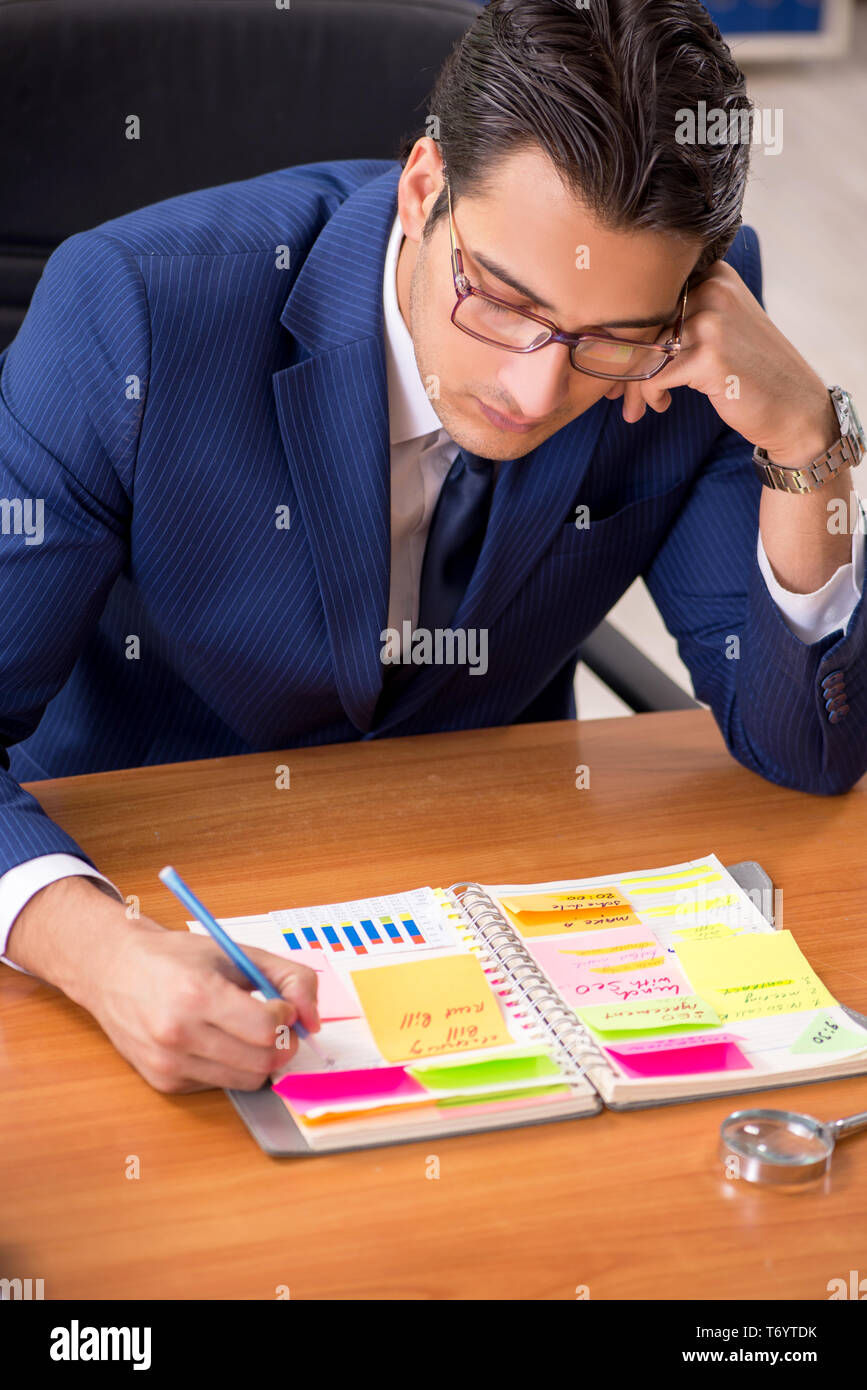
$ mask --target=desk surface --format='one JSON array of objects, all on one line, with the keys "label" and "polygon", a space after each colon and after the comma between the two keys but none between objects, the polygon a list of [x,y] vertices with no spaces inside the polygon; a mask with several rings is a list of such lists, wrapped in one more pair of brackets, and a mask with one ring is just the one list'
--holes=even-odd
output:
[{"label": "desk surface", "polygon": [[[44,1278],[46,1298],[271,1298],[285,1284],[292,1299],[573,1299],[582,1284],[593,1298],[827,1299],[827,1282],[863,1268],[867,1191],[867,1135],[841,1144],[825,1189],[790,1196],[725,1181],[715,1151],[719,1122],[738,1103],[724,1099],[313,1159],[270,1159],[259,1150],[221,1091],[169,1098],[154,1091],[120,1058],[91,1017],[53,989],[0,965],[0,1094],[2,1098],[0,1276]],[[783,892],[784,921],[836,997],[867,1013],[867,779],[842,799],[813,797],[772,786],[731,761],[710,714],[700,711],[425,736],[127,771],[32,784],[40,801],[143,912],[178,928],[185,914],[155,876],[166,861],[176,864],[221,916],[457,881],[531,881],[656,866],[716,852],[725,863],[758,858]],[[745,1104],[796,1108],[827,1118],[867,1109],[867,1079],[861,1078],[755,1093]],[[590,788],[575,789],[577,764],[589,767]],[[140,1157],[140,1179],[124,1177],[129,1155]],[[290,767],[289,789],[274,785],[280,763]]]}]

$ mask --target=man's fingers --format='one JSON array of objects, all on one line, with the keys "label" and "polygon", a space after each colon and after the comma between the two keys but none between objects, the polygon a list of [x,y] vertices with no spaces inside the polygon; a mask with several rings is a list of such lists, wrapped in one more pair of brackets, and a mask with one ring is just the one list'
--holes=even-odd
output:
[{"label": "man's fingers", "polygon": [[159,1091],[168,1094],[179,1094],[199,1090],[217,1088],[244,1090],[258,1090],[268,1078],[270,1069],[240,1067],[229,1065],[218,1059],[189,1054],[181,1055],[160,1049],[136,1060],[135,1065],[146,1081]]},{"label": "man's fingers", "polygon": [[255,1046],[241,1041],[216,1024],[201,1022],[190,1028],[186,1052],[189,1057],[218,1062],[227,1069],[259,1077],[259,1083],[297,1050],[297,1038],[270,1007],[265,1005],[273,1020],[268,1042],[265,1046]]},{"label": "man's fingers", "polygon": [[304,965],[296,964],[290,959],[262,950],[255,949],[249,951],[250,956],[268,978],[280,991],[283,1000],[293,1004],[301,1023],[309,1032],[319,1031],[320,1021],[316,1002],[317,996],[317,976],[315,971]]}]

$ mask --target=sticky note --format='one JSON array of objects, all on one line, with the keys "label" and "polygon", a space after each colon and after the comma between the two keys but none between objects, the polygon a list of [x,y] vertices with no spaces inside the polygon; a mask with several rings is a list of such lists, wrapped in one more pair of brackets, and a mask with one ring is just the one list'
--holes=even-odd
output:
[{"label": "sticky note", "polygon": [[571,913],[589,909],[593,910],[613,906],[630,906],[628,901],[616,888],[600,889],[573,891],[573,890],[544,893],[514,895],[501,899],[502,904],[511,912],[523,915],[530,913]]},{"label": "sticky note", "polygon": [[629,887],[632,895],[641,897],[654,894],[670,894],[690,889],[704,883],[722,880],[722,875],[718,872],[712,870],[704,873],[698,873],[680,878],[645,880],[638,882],[629,880]]},{"label": "sticky note", "polygon": [[511,1086],[517,1084],[538,1084],[541,1078],[560,1077],[559,1069],[548,1055],[542,1052],[530,1055],[506,1057],[494,1057],[489,1060],[468,1062],[452,1065],[426,1065],[408,1068],[410,1074],[428,1089],[451,1092],[479,1088]]},{"label": "sticky note", "polygon": [[288,1073],[273,1085],[272,1089],[290,1103],[293,1109],[302,1115],[314,1115],[332,1110],[359,1108],[360,1103],[380,1104],[385,1100],[405,1102],[410,1099],[424,1100],[428,1098],[424,1088],[401,1067],[385,1067],[333,1072],[307,1073]]},{"label": "sticky note", "polygon": [[458,954],[350,972],[375,1041],[386,1060],[399,1062],[508,1044],[512,1041],[498,1004],[475,955]]},{"label": "sticky note", "polygon": [[530,939],[541,936],[573,934],[590,931],[627,926],[640,928],[642,923],[630,907],[613,906],[602,910],[592,910],[584,915],[560,914],[555,913],[524,917],[507,912],[510,919],[523,938]]},{"label": "sticky note", "polygon": [[816,1015],[807,1025],[792,1045],[790,1051],[794,1054],[831,1054],[840,1052],[867,1049],[867,1032],[856,1029],[853,1022],[844,1022],[846,1016],[840,1011],[831,1011],[825,1010]]},{"label": "sticky note", "polygon": [[471,1107],[484,1103],[487,1109],[494,1108],[514,1108],[518,1105],[538,1105],[551,1096],[569,1097],[570,1089],[568,1085],[558,1084],[530,1090],[510,1090],[480,1097],[469,1094],[441,1098],[436,1101],[438,1108],[456,1107],[460,1106]]},{"label": "sticky note", "polygon": [[742,906],[740,900],[736,894],[733,893],[714,898],[653,907],[642,907],[642,915],[646,918],[689,915],[707,911],[714,911],[727,906]]},{"label": "sticky note", "polygon": [[725,939],[678,942],[675,949],[681,964],[693,987],[716,1011],[724,1023],[835,1005],[833,997],[815,974],[788,930],[764,933],[742,933]]},{"label": "sticky note", "polygon": [[719,1017],[705,1000],[694,994],[670,999],[648,1000],[630,1003],[594,1005],[576,1008],[579,1017],[595,1031],[607,1035],[628,1036],[637,1032],[670,1030],[676,1028],[714,1026],[720,1023]]},{"label": "sticky note", "polygon": [[[567,1003],[576,1008],[578,1004],[623,1003],[634,1000],[689,995],[695,992],[672,954],[667,956],[656,939],[648,948],[628,947],[629,941],[635,942],[635,933],[627,928],[608,934],[626,939],[628,949],[622,950],[616,945],[606,951],[596,950],[591,954],[578,953],[572,940],[562,936],[532,941],[529,949]],[[593,936],[594,943],[603,941],[605,932]]]},{"label": "sticky note", "polygon": [[681,1046],[656,1050],[652,1049],[631,1049],[627,1051],[614,1047],[606,1047],[606,1051],[614,1058],[620,1068],[630,1077],[652,1078],[753,1068],[751,1063],[735,1042],[712,1039],[703,1045]]},{"label": "sticky note", "polygon": [[673,932],[674,937],[686,940],[708,940],[737,935],[735,928],[725,923],[719,922],[711,922],[692,927],[675,928]]},{"label": "sticky note", "polygon": [[362,1017],[362,1011],[348,986],[331,962],[330,955],[321,950],[307,949],[293,950],[290,957],[291,963],[300,963],[316,971],[317,980],[317,1006],[321,1021]]},{"label": "sticky note", "polygon": [[694,864],[682,869],[663,870],[655,874],[630,874],[621,878],[620,882],[631,890],[643,886],[653,886],[664,882],[679,885],[683,880],[692,878],[699,874],[716,872],[710,864]]}]

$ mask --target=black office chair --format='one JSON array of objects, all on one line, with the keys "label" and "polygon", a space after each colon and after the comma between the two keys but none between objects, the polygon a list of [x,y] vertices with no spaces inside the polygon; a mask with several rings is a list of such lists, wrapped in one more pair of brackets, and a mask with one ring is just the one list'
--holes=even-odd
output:
[{"label": "black office chair", "polygon": [[[472,0],[291,0],[287,9],[271,0],[0,0],[0,187],[7,193],[0,219],[0,351],[14,338],[48,256],[66,236],[162,198],[300,163],[351,158],[396,158],[402,135],[424,127],[427,97],[442,61],[479,12]],[[635,710],[693,707],[696,703],[604,621],[583,646],[583,660]]]}]

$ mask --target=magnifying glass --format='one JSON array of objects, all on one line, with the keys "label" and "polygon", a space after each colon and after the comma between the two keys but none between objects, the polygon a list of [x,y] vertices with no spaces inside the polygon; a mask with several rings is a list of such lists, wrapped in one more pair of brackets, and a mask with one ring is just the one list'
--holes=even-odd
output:
[{"label": "magnifying glass", "polygon": [[804,1114],[766,1109],[734,1111],[722,1123],[720,1133],[720,1157],[724,1160],[733,1155],[738,1159],[738,1177],[750,1182],[793,1185],[815,1180],[828,1172],[835,1141],[867,1128],[867,1112],[824,1123]]}]

